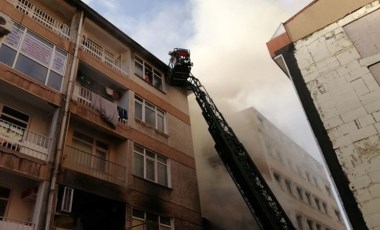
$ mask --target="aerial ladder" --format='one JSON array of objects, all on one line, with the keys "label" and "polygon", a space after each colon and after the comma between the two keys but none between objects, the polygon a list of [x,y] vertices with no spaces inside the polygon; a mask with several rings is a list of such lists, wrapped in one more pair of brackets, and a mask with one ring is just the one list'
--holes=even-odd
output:
[{"label": "aerial ladder", "polygon": [[202,111],[203,116],[207,122],[209,131],[215,143],[215,148],[219,156],[237,187],[249,209],[261,228],[267,230],[290,230],[295,229],[290,220],[274,195],[263,177],[249,155],[249,154],[217,108],[214,102],[198,79],[191,74],[192,63],[190,57],[190,51],[186,49],[177,48],[169,52],[170,58],[169,66],[168,81],[170,85],[185,88],[192,91]]}]

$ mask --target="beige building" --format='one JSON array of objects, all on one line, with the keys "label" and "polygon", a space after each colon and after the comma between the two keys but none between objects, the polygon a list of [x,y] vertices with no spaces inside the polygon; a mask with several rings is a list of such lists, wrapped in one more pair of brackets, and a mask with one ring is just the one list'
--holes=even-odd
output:
[{"label": "beige building", "polygon": [[327,165],[341,198],[350,223],[353,229],[380,229],[380,191],[378,187],[380,172],[379,162],[380,158],[379,140],[380,134],[380,67],[380,34],[378,28],[380,20],[380,2],[372,0],[315,0],[301,11],[283,23],[284,31],[271,39],[267,44],[271,56],[293,82],[320,147]]},{"label": "beige building", "polygon": [[[250,108],[227,117],[229,124],[250,154],[253,160],[288,216],[297,229],[309,230],[331,230],[345,229],[342,217],[332,192],[332,188],[326,176],[323,166],[283,133],[263,116],[253,108]],[[199,177],[202,212],[208,220],[221,228],[229,229],[233,226],[241,226],[235,229],[258,229],[248,209],[245,205],[233,183],[227,174],[227,172],[209,142],[209,146],[205,148],[204,152],[209,152],[203,160],[197,159],[198,169],[204,172],[204,168],[210,167],[206,174]],[[216,202],[219,207],[228,207],[229,218],[221,219],[220,212],[224,213],[225,208],[221,210],[214,207]]]},{"label": "beige building", "polygon": [[46,0],[0,0],[0,10],[3,18],[8,19],[10,33],[3,40],[0,51],[0,229],[25,230],[54,229],[108,230],[117,229],[183,229],[200,230],[202,223],[192,141],[187,95],[185,90],[169,86],[164,79],[168,66],[79,0],[54,1]]}]

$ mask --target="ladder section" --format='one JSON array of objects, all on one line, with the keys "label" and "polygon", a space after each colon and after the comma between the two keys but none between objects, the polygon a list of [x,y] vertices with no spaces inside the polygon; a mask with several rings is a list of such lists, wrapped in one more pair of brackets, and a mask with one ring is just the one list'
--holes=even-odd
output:
[{"label": "ladder section", "polygon": [[274,230],[287,229],[291,230],[295,229],[290,220],[282,208],[249,155],[245,148],[229,126],[211,98],[199,80],[190,73],[187,79],[187,88],[193,92],[200,107],[203,115],[209,127],[209,131],[215,142],[215,148],[242,196],[248,207],[258,223],[263,229]]}]

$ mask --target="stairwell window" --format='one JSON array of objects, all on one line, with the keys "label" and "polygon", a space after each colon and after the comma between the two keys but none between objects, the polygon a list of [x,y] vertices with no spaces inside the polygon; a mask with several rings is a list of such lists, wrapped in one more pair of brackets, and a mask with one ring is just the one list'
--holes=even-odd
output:
[{"label": "stairwell window", "polygon": [[166,133],[166,116],[165,112],[152,104],[146,101],[140,97],[136,96],[135,99],[135,118],[144,122],[158,130],[164,133]]},{"label": "stairwell window", "polygon": [[24,27],[14,22],[11,32],[5,39],[3,44],[0,48],[0,61],[17,70],[27,75],[37,81],[55,90],[60,91],[61,89],[66,69],[67,57],[67,53]]},{"label": "stairwell window", "polygon": [[135,144],[134,146],[133,165],[133,171],[135,175],[167,187],[170,187],[170,176],[169,169],[170,171],[169,159],[166,158],[155,153],[140,146]]}]

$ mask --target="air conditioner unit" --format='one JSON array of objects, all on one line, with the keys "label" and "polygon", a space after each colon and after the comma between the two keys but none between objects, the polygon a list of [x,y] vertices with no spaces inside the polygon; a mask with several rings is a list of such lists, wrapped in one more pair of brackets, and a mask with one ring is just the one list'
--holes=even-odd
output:
[{"label": "air conditioner unit", "polygon": [[12,28],[12,24],[13,24],[9,16],[5,15],[4,13],[0,12],[0,36],[1,38],[10,33]]},{"label": "air conditioner unit", "polygon": [[73,188],[65,187],[64,188],[64,189],[61,202],[59,211],[62,212],[71,213],[72,209],[72,205],[73,201],[74,190]]}]

